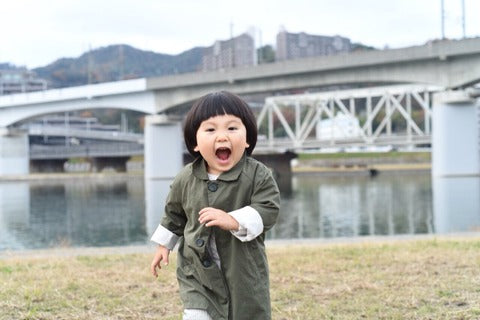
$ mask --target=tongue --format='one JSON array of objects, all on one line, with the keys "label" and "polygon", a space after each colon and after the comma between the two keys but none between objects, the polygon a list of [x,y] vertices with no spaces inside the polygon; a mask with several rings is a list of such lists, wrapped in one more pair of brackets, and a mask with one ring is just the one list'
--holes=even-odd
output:
[{"label": "tongue", "polygon": [[226,160],[228,159],[230,154],[230,150],[226,149],[221,149],[217,150],[216,154],[218,158],[222,160]]}]

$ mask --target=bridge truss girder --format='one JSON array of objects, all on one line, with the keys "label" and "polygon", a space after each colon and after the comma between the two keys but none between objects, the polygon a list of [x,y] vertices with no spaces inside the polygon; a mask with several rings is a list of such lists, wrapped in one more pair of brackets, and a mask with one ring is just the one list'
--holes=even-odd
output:
[{"label": "bridge truss girder", "polygon": [[[431,96],[433,92],[443,90],[439,87],[411,85],[391,86],[284,96],[276,96],[267,98],[257,117],[257,123],[259,130],[259,140],[256,149],[295,150],[340,147],[400,146],[412,148],[419,145],[430,144],[431,140]],[[345,133],[345,128],[335,124],[338,114],[351,119],[357,119],[358,123],[353,134]],[[326,119],[329,124],[332,133],[326,135],[318,132],[318,126],[322,127]],[[394,123],[404,122],[404,128],[393,130]]]}]

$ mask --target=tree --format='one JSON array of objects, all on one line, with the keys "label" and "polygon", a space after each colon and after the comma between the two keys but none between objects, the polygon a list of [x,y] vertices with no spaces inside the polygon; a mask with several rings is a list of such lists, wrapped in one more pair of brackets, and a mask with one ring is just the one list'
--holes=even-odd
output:
[{"label": "tree", "polygon": [[275,51],[271,45],[266,45],[257,49],[258,64],[269,63],[275,62]]}]

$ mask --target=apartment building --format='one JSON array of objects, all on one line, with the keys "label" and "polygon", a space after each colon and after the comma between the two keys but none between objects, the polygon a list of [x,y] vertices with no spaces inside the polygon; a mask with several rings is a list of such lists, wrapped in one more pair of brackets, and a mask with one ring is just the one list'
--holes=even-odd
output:
[{"label": "apartment building", "polygon": [[12,94],[17,93],[22,93],[34,91],[47,90],[47,84],[46,80],[36,78],[35,73],[31,71],[27,70],[20,70],[0,70],[0,95]]},{"label": "apartment building", "polygon": [[331,55],[343,52],[351,52],[352,46],[350,39],[339,36],[329,36],[311,35],[303,32],[299,33],[290,33],[282,29],[277,35],[276,61],[282,61],[286,60],[310,57]]},{"label": "apartment building", "polygon": [[205,49],[202,61],[202,71],[208,71],[226,69],[245,66],[252,66],[256,64],[256,57],[255,42],[252,36],[247,33],[244,33],[229,40],[217,41],[211,46]]}]

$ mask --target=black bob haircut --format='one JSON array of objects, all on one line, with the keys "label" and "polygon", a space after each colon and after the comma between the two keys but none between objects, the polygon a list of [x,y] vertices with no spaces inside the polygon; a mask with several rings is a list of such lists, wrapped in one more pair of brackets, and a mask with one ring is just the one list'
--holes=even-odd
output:
[{"label": "black bob haircut", "polygon": [[235,94],[225,91],[210,93],[203,96],[197,100],[187,114],[185,119],[184,128],[184,138],[186,146],[191,155],[195,157],[201,156],[199,152],[193,151],[197,144],[196,135],[201,123],[209,118],[221,115],[232,115],[240,118],[246,129],[246,139],[249,146],[246,150],[247,154],[251,155],[256,145],[258,132],[257,131],[256,119],[248,105],[245,101]]}]

